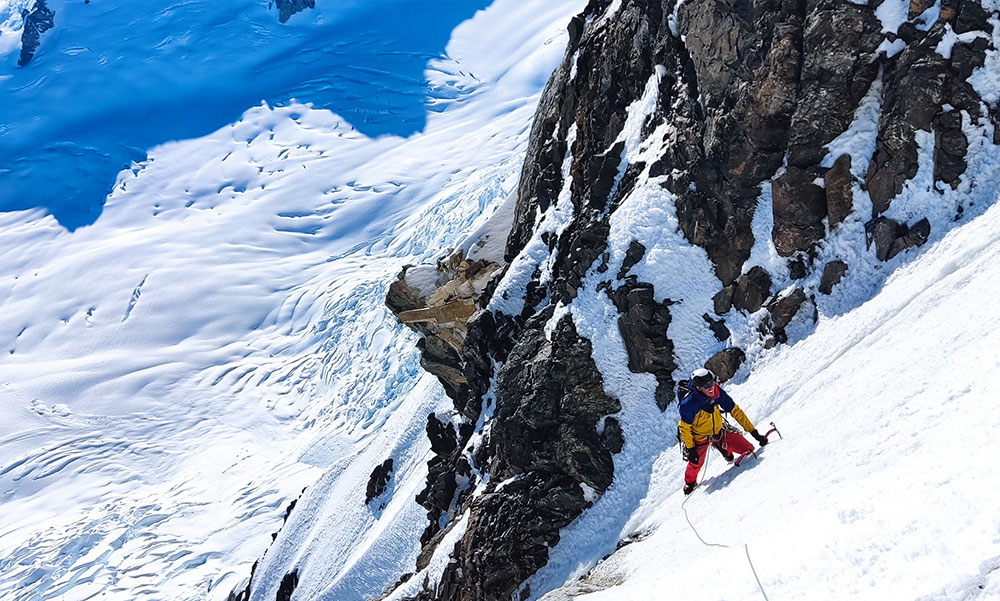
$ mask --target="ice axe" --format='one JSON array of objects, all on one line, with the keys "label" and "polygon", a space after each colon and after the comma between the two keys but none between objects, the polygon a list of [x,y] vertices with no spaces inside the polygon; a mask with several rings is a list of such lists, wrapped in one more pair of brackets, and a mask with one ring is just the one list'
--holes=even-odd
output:
[{"label": "ice axe", "polygon": [[[751,455],[757,458],[755,449],[744,453],[737,457],[734,462],[734,465],[738,467],[744,459]],[[783,437],[773,421],[770,423],[771,429],[767,431],[764,435],[764,439],[769,439],[769,436],[773,433],[778,433],[779,439],[783,439]]]}]

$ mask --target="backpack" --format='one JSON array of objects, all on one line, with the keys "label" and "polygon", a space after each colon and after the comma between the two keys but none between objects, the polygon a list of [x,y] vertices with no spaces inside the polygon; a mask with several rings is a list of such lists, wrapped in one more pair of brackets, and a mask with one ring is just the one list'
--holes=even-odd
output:
[{"label": "backpack", "polygon": [[685,379],[679,381],[677,385],[677,391],[676,393],[678,402],[681,402],[687,398],[691,394],[692,386],[690,380]]},{"label": "backpack", "polygon": [[[684,401],[691,393],[691,381],[685,379],[678,382],[677,387],[677,392],[676,392],[678,403]],[[676,439],[678,443],[682,443],[678,424],[678,427],[676,433]],[[682,447],[683,452],[683,444]]]}]

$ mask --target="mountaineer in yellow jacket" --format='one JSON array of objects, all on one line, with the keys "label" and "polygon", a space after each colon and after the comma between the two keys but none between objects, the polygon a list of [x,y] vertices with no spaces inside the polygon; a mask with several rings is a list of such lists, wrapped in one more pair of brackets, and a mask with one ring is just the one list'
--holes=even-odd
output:
[{"label": "mountaineer in yellow jacket", "polygon": [[710,444],[718,450],[727,461],[733,461],[734,453],[741,454],[753,451],[753,446],[738,432],[723,428],[722,412],[729,413],[762,447],[768,443],[767,438],[759,433],[744,412],[718,384],[713,373],[704,368],[693,371],[688,396],[681,399],[680,406],[679,434],[688,464],[685,473],[684,495],[690,494],[697,484],[697,476],[702,466]]}]

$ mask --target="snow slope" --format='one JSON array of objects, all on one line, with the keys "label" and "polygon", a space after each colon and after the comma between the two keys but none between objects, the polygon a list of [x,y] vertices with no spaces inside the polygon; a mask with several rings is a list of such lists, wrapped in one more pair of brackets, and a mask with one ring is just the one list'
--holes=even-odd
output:
[{"label": "snow slope", "polygon": [[[439,385],[420,371],[413,338],[397,325],[383,305],[386,288],[403,264],[430,260],[475,227],[512,192],[538,95],[565,46],[565,24],[581,2],[528,3],[498,0],[468,20],[452,5],[456,25],[439,57],[406,47],[406,36],[391,35],[400,21],[385,17],[382,53],[420,56],[420,119],[404,123],[400,136],[383,130],[371,138],[352,120],[366,113],[340,115],[313,104],[309,89],[284,107],[261,103],[200,138],[165,142],[179,132],[149,113],[123,115],[159,127],[157,145],[120,173],[92,225],[65,228],[51,206],[5,206],[0,218],[0,535],[0,599],[223,599],[249,575],[249,567],[267,548],[291,501],[321,476],[360,504],[364,490],[349,489],[335,476],[341,468],[366,480],[372,466],[354,459],[383,444],[413,445],[399,485],[414,488],[423,477],[426,414],[444,400]],[[322,23],[375,19],[397,3],[340,5],[326,4],[291,18]],[[80,26],[58,20],[33,62],[4,85],[58,63],[56,49],[82,35]],[[107,35],[96,40],[139,49],[155,35],[113,38],[132,23],[132,15],[114,4],[100,3]],[[269,47],[254,59],[264,63],[276,54],[306,64],[332,31],[322,28],[302,40],[294,47]],[[242,72],[179,91],[181,117],[204,108],[217,118],[224,114],[201,86],[223,85]],[[229,4],[195,2],[163,9],[161,35],[186,14],[198,24]],[[73,107],[67,112],[43,107],[45,132],[75,131],[83,110],[114,110],[104,106]],[[371,32],[339,29],[344,38],[333,45],[348,53]],[[292,69],[265,94],[280,97],[301,73]],[[369,68],[365,77],[392,88],[399,74]],[[66,81],[42,76],[31,85],[65,94]],[[369,589],[379,591],[402,571],[391,565]],[[44,174],[75,186],[74,169]],[[245,3],[252,22],[267,3]],[[400,566],[413,564],[413,553],[392,553]],[[413,492],[398,497],[416,517]]]},{"label": "snow slope", "polygon": [[[24,174],[21,192],[59,175],[49,198],[4,199],[0,218],[0,599],[223,599],[238,586],[284,524],[254,574],[253,600],[272,599],[287,573],[298,573],[297,598],[344,601],[371,598],[414,566],[425,512],[412,501],[426,476],[426,413],[449,406],[438,384],[420,371],[413,338],[382,307],[387,286],[403,264],[431,260],[465,241],[515,189],[537,95],[564,49],[564,25],[584,2],[496,0],[485,11],[423,11],[443,46],[413,45],[393,33],[414,15],[386,12],[384,3],[323,3],[279,26],[263,2],[242,1],[237,25],[213,27],[231,4],[196,1],[166,7],[136,38],[115,35],[135,23],[121,4],[51,2],[58,19],[32,63],[21,72],[4,71],[2,156],[22,166],[41,148],[50,159],[23,170],[0,164],[0,175]],[[1000,599],[1000,522],[991,475],[998,418],[989,411],[998,389],[993,265],[997,259],[997,155],[984,128],[969,126],[970,170],[958,190],[935,191],[927,160],[934,148],[921,140],[921,171],[894,202],[893,216],[906,219],[931,213],[932,242],[882,265],[863,252],[864,197],[821,254],[850,257],[851,271],[831,297],[818,299],[818,324],[793,333],[790,347],[748,349],[754,371],[728,389],[759,423],[776,420],[786,438],[733,472],[712,454],[700,489],[681,506],[681,461],[671,442],[676,415],[654,409],[652,376],[628,373],[615,311],[590,278],[569,311],[593,346],[609,392],[623,399],[626,447],[616,458],[616,484],[566,531],[550,562],[530,583],[547,598],[646,599],[770,599]],[[713,341],[683,326],[706,311],[716,288],[706,255],[676,234],[671,201],[651,179],[614,214],[609,252],[618,263],[632,238],[651,248],[634,272],[656,285],[657,298],[683,298],[669,332],[686,367]],[[151,76],[142,59],[178,79],[137,91],[133,107],[102,104],[120,82],[105,72],[78,106],[55,110],[78,93],[79,62],[119,56],[135,82]],[[248,38],[243,26],[268,43],[217,71],[188,71],[178,57],[240,46]],[[838,147],[871,153],[880,90],[874,87]],[[656,99],[653,79],[622,133],[629,163],[658,151],[639,140],[639,125]],[[439,576],[465,522],[457,521],[427,569],[395,592],[397,599]],[[370,470],[390,456],[396,461],[389,491],[370,507],[362,503]],[[74,135],[117,118],[152,128],[122,143],[120,126]],[[565,226],[570,208],[558,202],[538,222],[549,230]],[[519,274],[548,258],[541,245],[530,245]],[[768,228],[769,197],[763,192],[754,228]],[[746,266],[777,261],[766,241]],[[405,57],[404,63],[356,64],[368,55]],[[395,94],[391,105],[371,98],[372,86]],[[97,51],[86,36],[100,29],[108,50]],[[755,329],[753,318],[732,325],[737,338]],[[626,536],[638,540],[591,568]],[[29,131],[7,126],[55,114]],[[90,189],[82,205],[59,190]],[[6,11],[0,31],[17,28],[16,12]],[[385,15],[376,34],[355,25]],[[0,42],[5,62],[15,58],[7,35]],[[336,97],[348,80],[358,97]],[[100,181],[89,156],[113,177]],[[76,77],[52,78],[60,67]],[[192,36],[172,35],[182,24]]]},{"label": "snow slope", "polygon": [[821,320],[812,336],[763,358],[746,382],[726,388],[761,426],[774,420],[784,436],[741,467],[733,469],[712,451],[697,490],[686,500],[680,491],[683,463],[675,447],[665,450],[656,461],[647,494],[620,533],[638,540],[599,564],[588,576],[542,598],[548,601],[570,598],[611,601],[651,598],[702,599],[914,599],[1000,599],[1000,506],[996,502],[995,462],[1000,453],[1000,418],[994,410],[1000,387],[1000,331],[996,326],[996,299],[1000,293],[995,267],[1000,258],[1000,205],[953,232],[894,273],[873,298],[849,313]]}]

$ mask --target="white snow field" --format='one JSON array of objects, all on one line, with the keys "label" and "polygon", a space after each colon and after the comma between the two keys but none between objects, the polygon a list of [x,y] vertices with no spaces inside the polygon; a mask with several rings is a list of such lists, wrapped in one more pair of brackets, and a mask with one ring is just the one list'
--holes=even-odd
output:
[{"label": "white snow field", "polygon": [[[385,292],[403,264],[432,260],[480,224],[515,188],[538,94],[565,50],[567,22],[583,3],[498,0],[470,9],[445,32],[437,55],[426,45],[414,52],[403,33],[331,30],[322,27],[351,20],[421,28],[428,23],[406,23],[413,3],[323,3],[290,19],[288,37],[267,2],[183,2],[159,7],[150,27],[123,3],[50,3],[57,20],[30,66],[15,69],[16,51],[4,58],[6,94],[16,95],[32,85],[42,115],[32,134],[57,138],[93,126],[98,133],[72,143],[100,154],[110,134],[100,119],[139,119],[165,139],[107,182],[111,195],[87,220],[43,197],[36,206],[4,204],[0,224],[0,600],[153,599],[225,599],[269,545],[290,502],[325,472],[355,465],[365,481],[373,466],[353,461],[369,448],[383,460],[391,445],[411,445],[395,473],[415,472],[407,485],[414,488],[426,472],[425,415],[446,401],[438,383],[420,370],[413,337],[384,308]],[[419,114],[389,124],[385,100],[359,99],[358,110],[342,116],[309,104],[311,93],[330,92],[344,77],[359,94],[396,87],[416,90]],[[212,68],[182,64],[155,77],[143,69],[156,51],[208,53],[218,65],[229,52],[242,70],[212,82]],[[242,76],[258,96],[196,138],[167,142],[182,129],[170,120],[226,114],[213,104],[215,92],[243,96]],[[408,553],[398,553],[372,588],[378,591],[412,566],[422,513],[409,491],[397,497],[410,513]],[[260,104],[259,97],[279,95],[324,55],[350,63],[302,87],[298,102]],[[56,75],[76,68],[111,91],[119,106],[67,102],[75,80]],[[275,87],[261,92],[237,26],[275,44],[260,43],[258,62],[287,62],[287,74],[259,76]],[[379,56],[420,57],[419,76],[410,81],[387,66],[357,67],[374,43]],[[57,187],[80,175],[77,153],[64,160],[40,151],[53,168],[45,177]],[[78,60],[98,53],[120,63],[114,73],[86,69]],[[6,161],[29,142],[5,124]],[[458,2],[421,4],[429,23],[442,10],[460,14]],[[364,480],[359,489],[337,488],[363,509]],[[3,103],[15,122],[31,108]],[[33,3],[0,2],[11,14]]]}]

